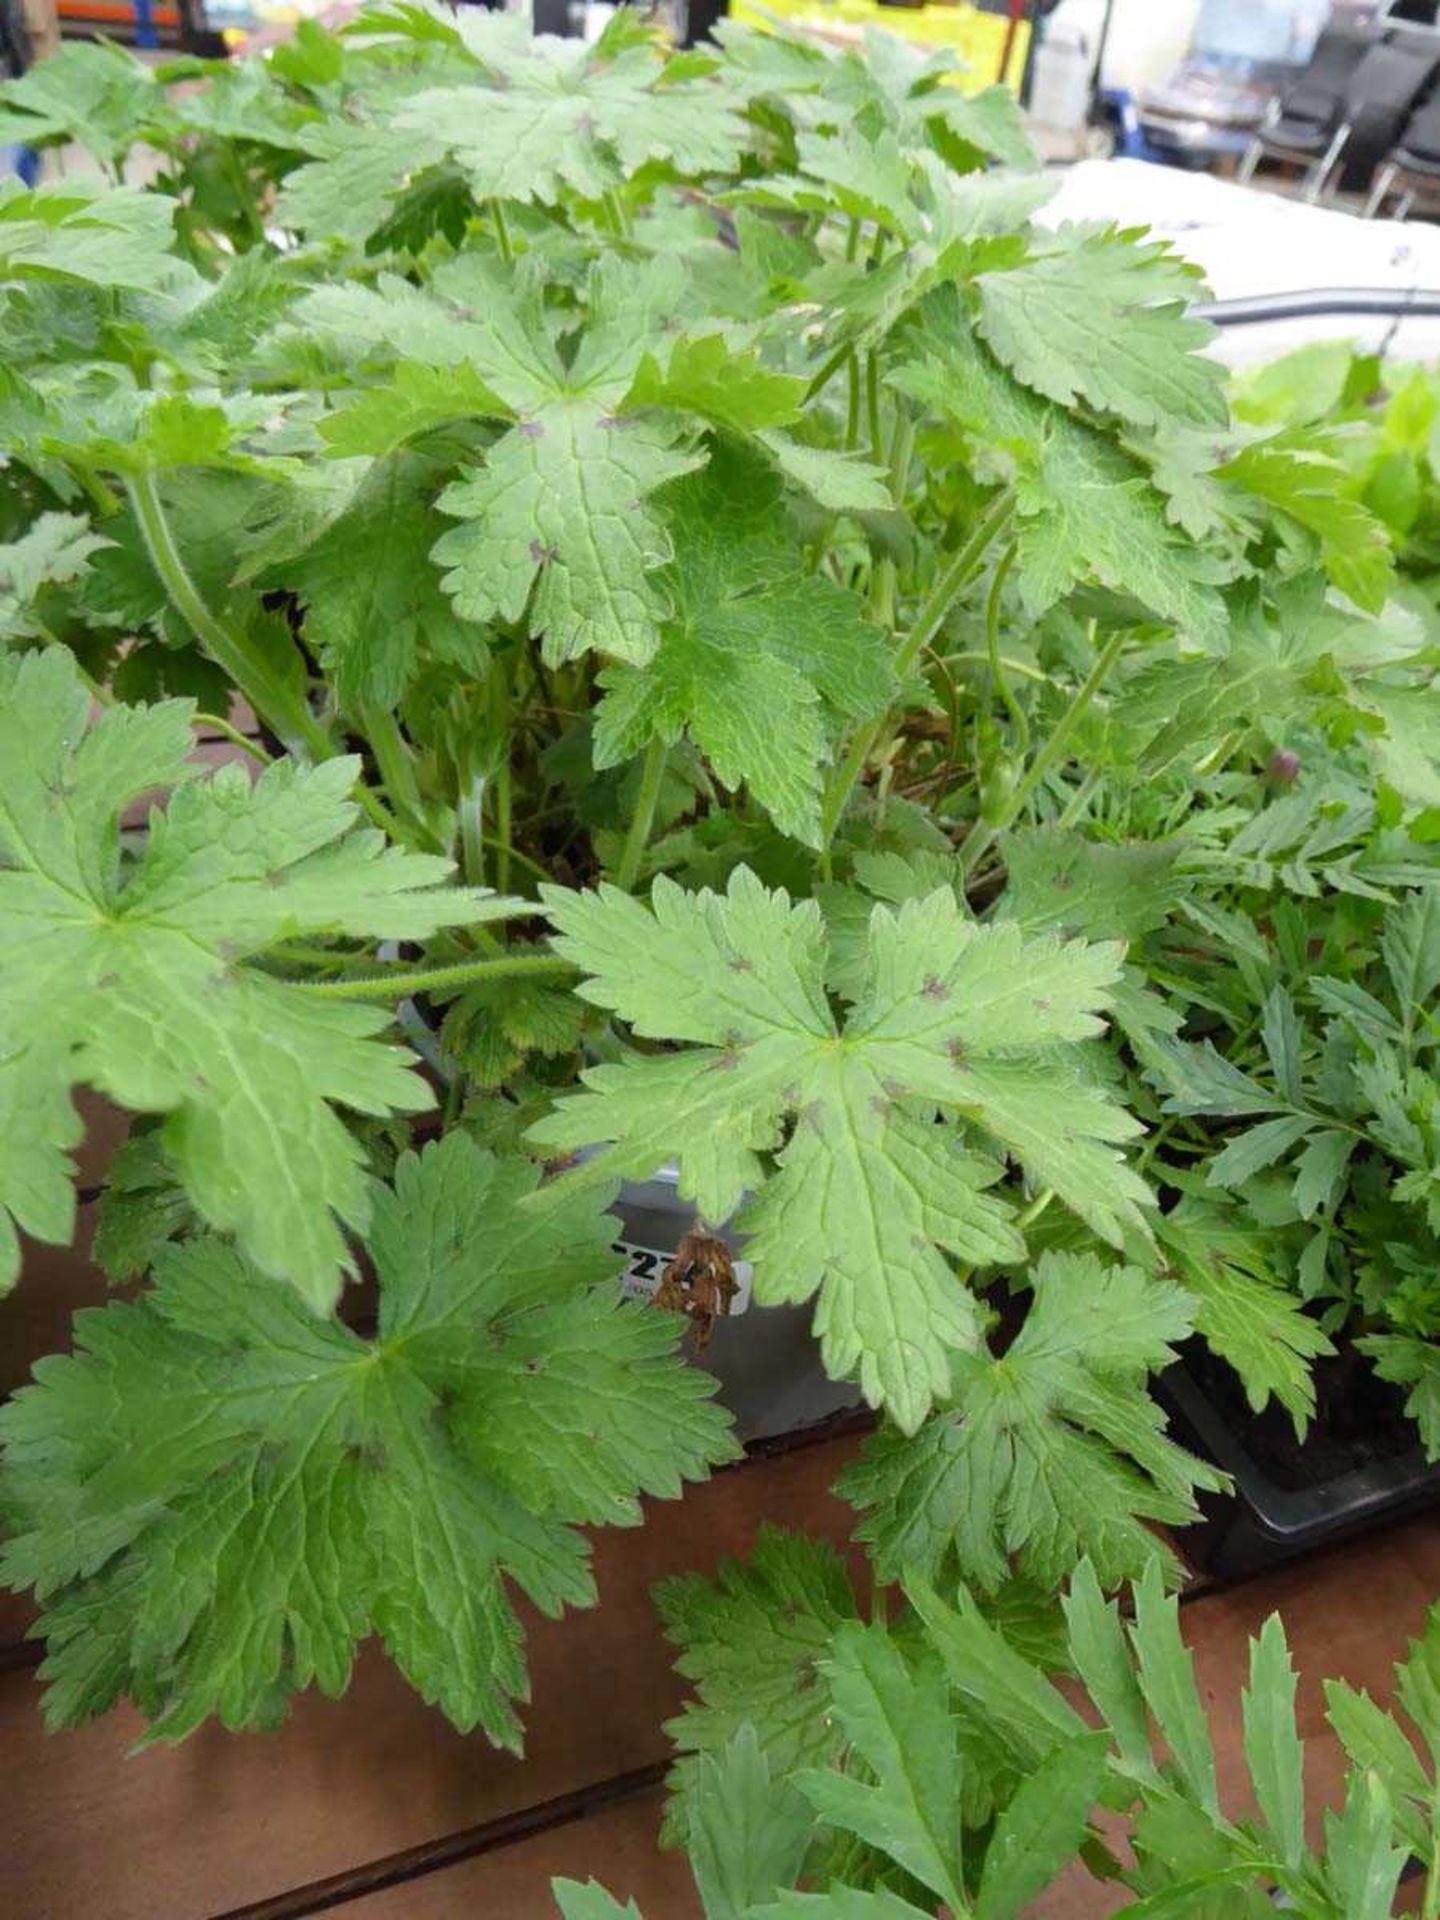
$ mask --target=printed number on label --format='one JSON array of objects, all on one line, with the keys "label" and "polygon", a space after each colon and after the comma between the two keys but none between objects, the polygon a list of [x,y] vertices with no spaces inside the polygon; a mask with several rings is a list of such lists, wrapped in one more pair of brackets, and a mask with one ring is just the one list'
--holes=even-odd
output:
[{"label": "printed number on label", "polygon": [[[660,1250],[618,1239],[613,1245],[613,1250],[624,1259],[626,1264],[622,1279],[622,1290],[627,1297],[649,1299],[657,1293],[666,1269],[673,1257],[673,1251]],[[746,1311],[750,1302],[752,1269],[750,1262],[735,1260],[733,1269],[738,1285],[738,1290],[731,1304],[728,1318],[733,1318]]]}]

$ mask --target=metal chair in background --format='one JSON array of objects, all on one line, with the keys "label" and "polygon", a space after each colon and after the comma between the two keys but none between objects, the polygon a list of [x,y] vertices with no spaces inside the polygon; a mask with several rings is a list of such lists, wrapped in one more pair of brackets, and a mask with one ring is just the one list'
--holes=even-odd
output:
[{"label": "metal chair in background", "polygon": [[1265,157],[1313,167],[1317,157],[1327,158],[1343,123],[1346,88],[1365,55],[1379,43],[1376,26],[1341,23],[1328,25],[1319,35],[1311,59],[1303,73],[1272,101],[1241,162],[1236,179],[1247,184]]},{"label": "metal chair in background", "polygon": [[1304,168],[1300,196],[1311,203],[1326,197],[1344,167],[1387,154],[1440,68],[1440,41],[1430,36],[1375,40],[1364,46],[1343,80],[1337,81],[1346,57],[1354,52],[1360,36],[1352,29],[1327,29],[1309,69],[1280,99],[1250,145],[1236,177],[1248,183],[1263,158]]},{"label": "metal chair in background", "polygon": [[1364,211],[1366,219],[1384,215],[1392,193],[1397,198],[1387,217],[1404,221],[1419,199],[1440,200],[1440,95],[1431,98],[1411,116],[1399,141],[1379,170]]}]

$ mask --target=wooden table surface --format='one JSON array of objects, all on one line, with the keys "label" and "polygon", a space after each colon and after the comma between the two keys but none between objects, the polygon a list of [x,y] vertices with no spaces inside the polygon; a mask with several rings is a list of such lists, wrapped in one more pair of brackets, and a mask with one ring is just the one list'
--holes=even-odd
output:
[{"label": "wooden table surface", "polygon": [[[643,1529],[602,1534],[596,1548],[600,1606],[558,1621],[526,1619],[533,1690],[524,1760],[453,1732],[371,1649],[359,1661],[352,1689],[340,1703],[306,1696],[277,1735],[236,1737],[207,1728],[183,1745],[131,1756],[139,1719],[124,1710],[80,1731],[47,1736],[41,1725],[25,1604],[0,1596],[0,1769],[7,1812],[0,1862],[2,1920],[292,1920],[326,1911],[346,1920],[554,1920],[550,1876],[599,1877],[652,1920],[700,1920],[683,1861],[655,1845],[667,1744],[660,1727],[682,1698],[647,1592],[669,1572],[712,1569],[723,1555],[745,1552],[766,1520],[846,1544],[850,1515],[829,1489],[858,1442],[834,1435],[729,1468],[676,1503],[651,1503]],[[1313,1805],[1334,1800],[1343,1773],[1337,1744],[1324,1723],[1320,1680],[1340,1676],[1388,1701],[1392,1666],[1440,1589],[1440,1519],[1429,1515],[1257,1580],[1189,1595],[1181,1613],[1215,1731],[1222,1792],[1238,1808],[1242,1778],[1239,1715],[1248,1636],[1278,1607],[1301,1673],[1300,1703]],[[104,1297],[104,1283],[85,1259],[86,1221],[76,1251],[31,1249],[20,1286],[0,1307],[0,1392],[23,1377],[33,1357],[60,1344],[71,1307]],[[1115,1899],[1077,1867],[1032,1908],[1036,1920],[1093,1920],[1118,1910]],[[97,1177],[119,1128],[95,1108],[81,1181]]]},{"label": "wooden table surface", "polygon": [[[0,1851],[0,1915],[19,1920],[285,1920],[322,1911],[367,1920],[552,1920],[550,1876],[602,1877],[617,1895],[636,1898],[647,1920],[699,1920],[682,1860],[655,1847],[666,1745],[659,1725],[682,1697],[647,1594],[655,1578],[745,1550],[764,1520],[797,1526],[843,1544],[849,1515],[828,1489],[857,1442],[837,1437],[726,1470],[679,1502],[653,1506],[643,1530],[602,1534],[596,1547],[601,1605],[558,1622],[528,1620],[533,1690],[526,1757],[519,1761],[455,1733],[375,1654],[361,1658],[352,1691],[339,1703],[306,1696],[277,1735],[237,1737],[206,1729],[181,1746],[130,1756],[139,1721],[125,1710],[78,1732],[44,1733],[33,1674],[13,1643],[0,1682],[0,1764],[6,1784],[7,1839]],[[1440,1587],[1440,1524],[1430,1516],[1228,1590],[1196,1593],[1181,1611],[1216,1736],[1222,1790],[1230,1806],[1241,1804],[1240,1697],[1248,1637],[1275,1607],[1283,1613],[1301,1676],[1301,1719],[1314,1804],[1334,1800],[1343,1773],[1340,1751],[1324,1722],[1319,1681],[1338,1675],[1388,1700],[1391,1669]],[[1095,1920],[1118,1909],[1115,1900],[1078,1868],[1034,1907],[1036,1920]],[[13,1603],[0,1628],[22,1625]]]}]

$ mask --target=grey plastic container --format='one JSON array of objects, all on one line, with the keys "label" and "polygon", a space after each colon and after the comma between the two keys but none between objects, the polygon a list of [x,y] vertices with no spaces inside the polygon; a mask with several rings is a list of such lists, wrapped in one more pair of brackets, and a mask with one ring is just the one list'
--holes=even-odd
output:
[{"label": "grey plastic container", "polygon": [[[811,1306],[757,1307],[745,1284],[730,1316],[715,1321],[707,1347],[696,1353],[693,1336],[686,1339],[685,1353],[719,1381],[719,1399],[734,1414],[738,1438],[745,1442],[773,1438],[801,1430],[863,1404],[855,1382],[831,1380],[825,1373],[811,1326]],[[647,1181],[624,1183],[611,1211],[622,1221],[624,1249],[648,1251],[668,1258],[695,1223],[695,1209],[679,1197],[677,1169],[665,1166]],[[717,1230],[738,1261],[743,1262],[744,1240],[728,1224]],[[645,1269],[645,1287],[652,1292],[663,1263],[632,1263]]]}]

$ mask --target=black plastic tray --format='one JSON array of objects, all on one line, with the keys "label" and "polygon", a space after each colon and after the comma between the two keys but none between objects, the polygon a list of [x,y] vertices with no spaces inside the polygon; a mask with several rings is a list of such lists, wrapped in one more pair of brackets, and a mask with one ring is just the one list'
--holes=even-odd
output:
[{"label": "black plastic tray", "polygon": [[1157,1388],[1183,1438],[1233,1478],[1234,1494],[1200,1496],[1203,1520],[1179,1534],[1177,1544],[1198,1571],[1223,1579],[1253,1573],[1432,1502],[1440,1493],[1440,1464],[1429,1465],[1420,1448],[1360,1467],[1332,1479],[1301,1488],[1282,1487],[1269,1477],[1246,1448],[1244,1435],[1216,1411],[1181,1360],[1159,1377]]}]

